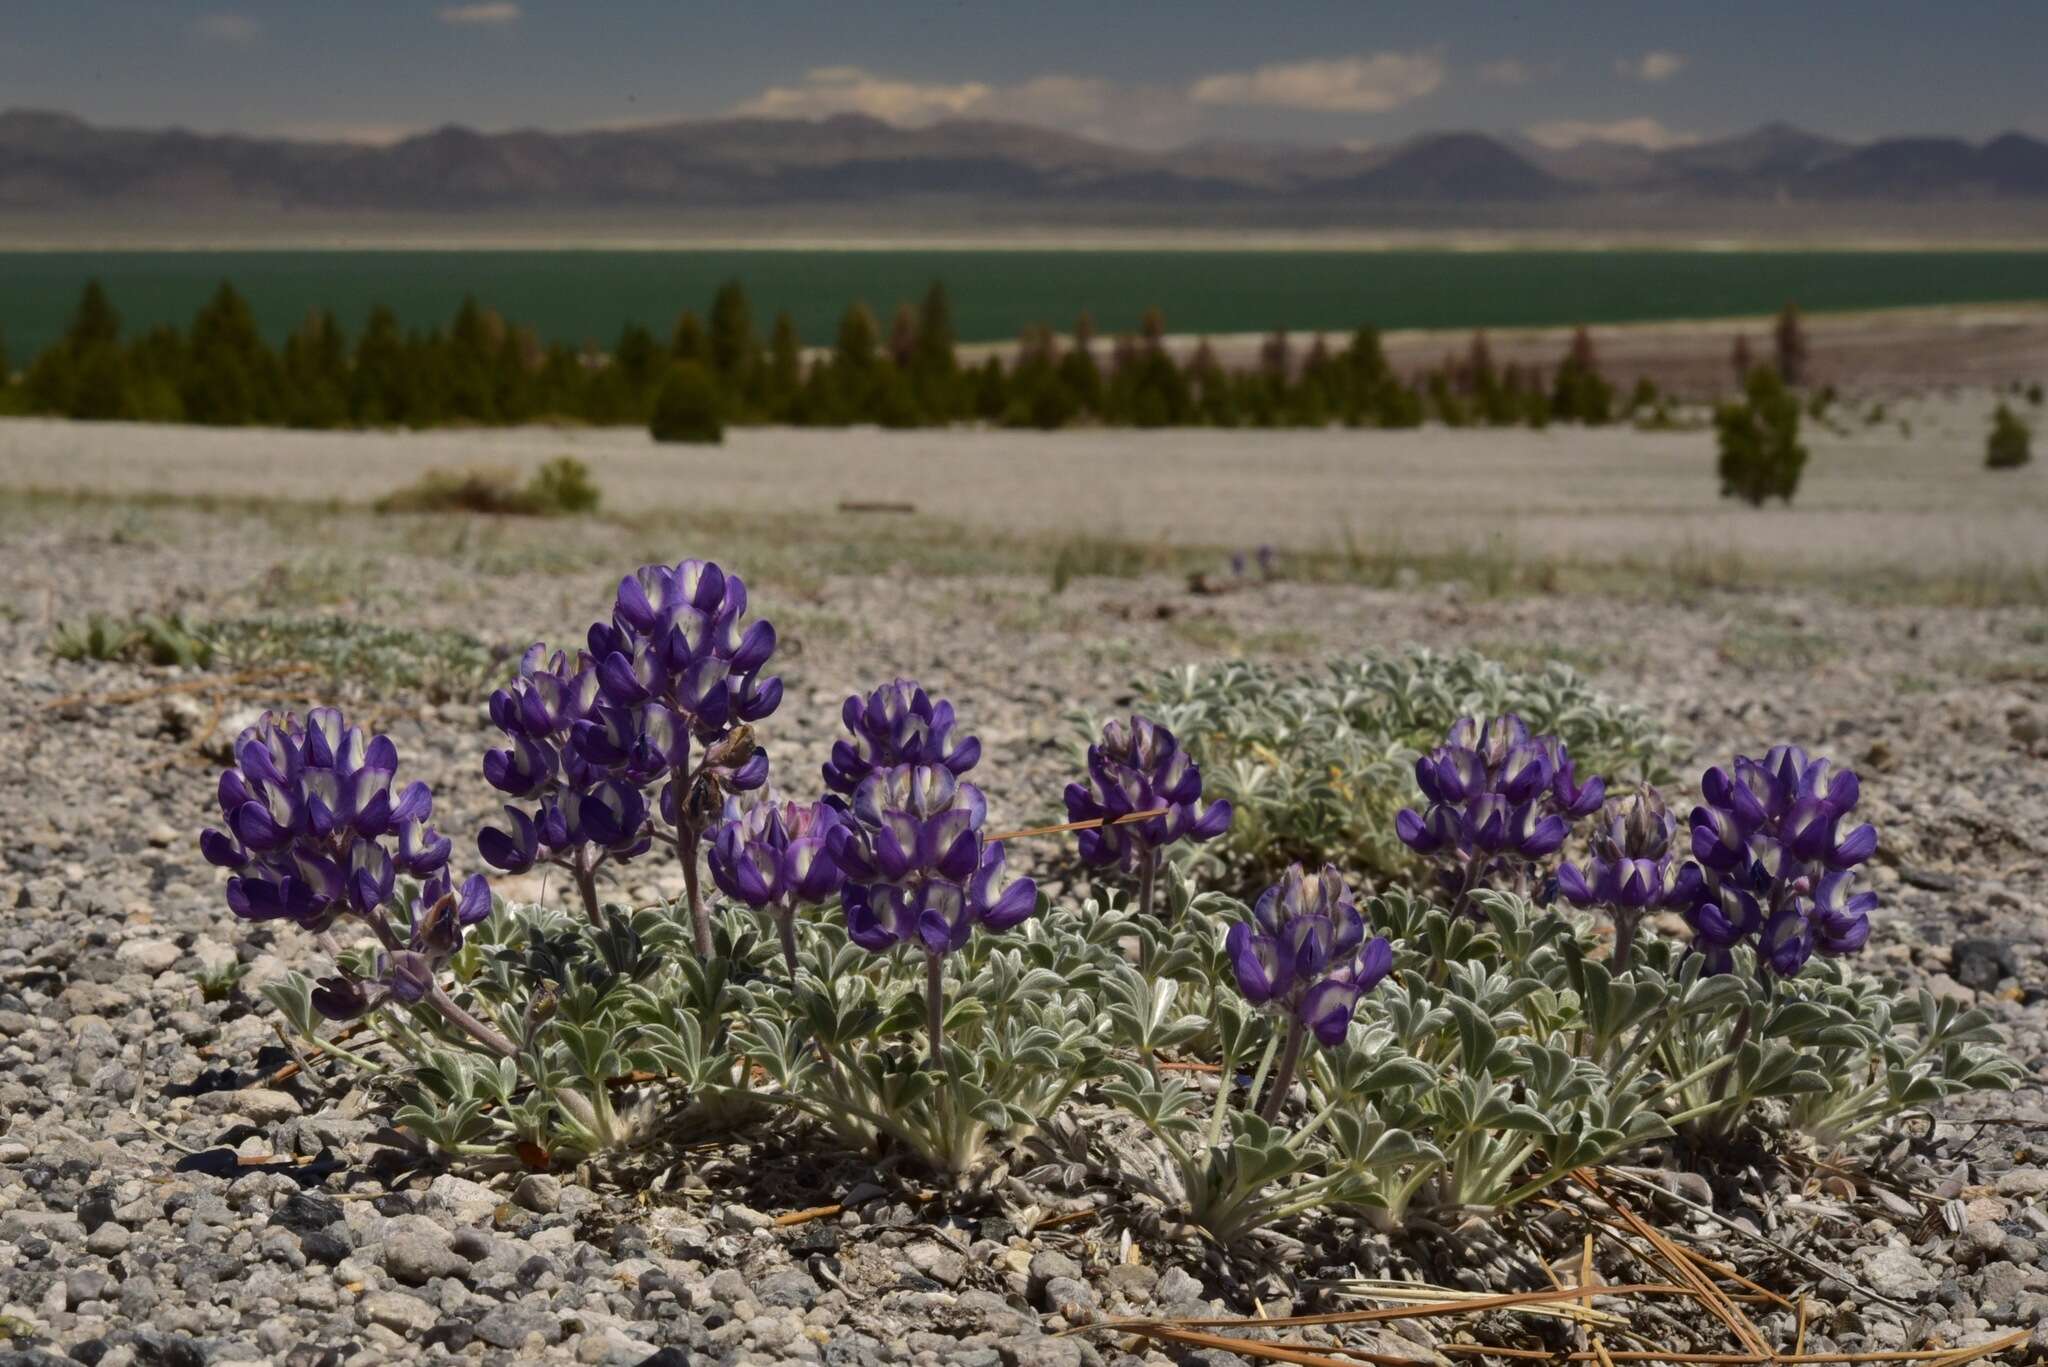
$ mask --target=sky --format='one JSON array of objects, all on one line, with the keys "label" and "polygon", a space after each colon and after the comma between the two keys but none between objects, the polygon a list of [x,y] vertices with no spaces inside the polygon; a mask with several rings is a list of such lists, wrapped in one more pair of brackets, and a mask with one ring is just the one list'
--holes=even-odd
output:
[{"label": "sky", "polygon": [[747,113],[808,117],[853,110],[911,126],[956,116],[1013,119],[1152,149],[1212,138],[1363,146],[1453,127],[1522,134],[1557,146],[1593,137],[1658,147],[1729,134],[1778,118],[1852,140],[1911,132],[1985,137],[2011,129],[2048,135],[2048,0],[1721,0],[1703,4],[1656,0],[1427,0],[896,0],[451,0],[0,0],[0,106],[56,109],[108,124],[383,142],[440,125],[565,129]]}]

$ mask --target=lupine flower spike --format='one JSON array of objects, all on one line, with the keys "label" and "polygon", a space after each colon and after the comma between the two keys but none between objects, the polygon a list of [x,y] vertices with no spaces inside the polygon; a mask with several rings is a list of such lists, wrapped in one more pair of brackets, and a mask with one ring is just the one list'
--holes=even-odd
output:
[{"label": "lupine flower spike", "polygon": [[[331,1019],[353,1019],[386,1000],[427,1005],[495,1051],[509,1056],[514,1050],[499,1032],[461,1011],[439,985],[439,974],[461,947],[464,931],[491,913],[490,887],[480,874],[455,887],[446,869],[452,844],[428,825],[434,799],[424,782],[397,787],[398,752],[391,740],[350,727],[336,708],[314,708],[302,722],[288,713],[281,721],[267,713],[236,739],[236,766],[222,773],[217,793],[225,827],[202,830],[199,846],[209,862],[230,871],[225,898],[233,914],[248,920],[289,920],[314,933],[324,933],[345,915],[361,920],[381,944],[373,978],[365,980],[344,973],[322,980],[312,997],[315,1007]],[[420,894],[404,909],[401,927],[392,925],[399,872],[424,880]]]},{"label": "lupine flower spike", "polygon": [[1285,1042],[1278,1070],[1259,1110],[1264,1119],[1273,1119],[1291,1083],[1305,1042],[1310,1033],[1322,1046],[1334,1048],[1344,1041],[1359,999],[1389,975],[1393,961],[1391,943],[1384,937],[1366,938],[1367,924],[1341,874],[1331,865],[1312,875],[1295,865],[1255,903],[1251,921],[1234,924],[1226,937],[1226,949],[1239,990],[1250,1003],[1280,1015],[1285,1023]]},{"label": "lupine flower spike", "polygon": [[1650,909],[1691,907],[1703,886],[1698,869],[1689,862],[1680,864],[1671,853],[1676,823],[1656,789],[1645,785],[1632,793],[1607,801],[1588,841],[1593,854],[1583,869],[1571,862],[1562,863],[1557,870],[1557,890],[1575,906],[1605,908],[1616,926],[1612,962],[1616,972],[1627,969],[1641,918]]},{"label": "lupine flower spike", "polygon": [[[1101,741],[1087,750],[1087,784],[1069,783],[1064,796],[1070,822],[1096,821],[1102,824],[1077,832],[1079,854],[1086,863],[1138,872],[1140,912],[1150,914],[1160,850],[1182,840],[1205,842],[1225,833],[1232,819],[1232,804],[1221,799],[1201,808],[1202,781],[1200,772],[1169,730],[1140,715],[1128,721],[1112,720],[1104,726]],[[1134,820],[1129,818],[1147,812],[1158,814]]]},{"label": "lupine flower spike", "polygon": [[1605,782],[1596,776],[1581,780],[1563,742],[1554,736],[1532,737],[1521,719],[1508,713],[1480,726],[1470,717],[1454,723],[1443,745],[1417,759],[1417,782],[1429,804],[1424,812],[1404,808],[1396,817],[1396,833],[1405,845],[1439,863],[1439,878],[1457,909],[1470,910],[1470,893],[1502,876],[1527,891],[1536,863],[1559,850],[1575,821],[1601,808]]},{"label": "lupine flower spike", "polygon": [[956,720],[953,705],[944,699],[934,700],[916,682],[900,678],[865,697],[849,695],[842,708],[842,719],[852,739],[837,741],[822,773],[829,790],[850,798],[865,777],[879,769],[906,764],[945,767],[956,776],[964,775],[978,764],[981,749],[979,739],[973,736],[953,737]]},{"label": "lupine flower spike", "polygon": [[846,878],[828,849],[828,834],[844,819],[838,810],[824,802],[809,804],[777,800],[766,791],[760,800],[743,809],[736,798],[727,800],[725,818],[710,842],[708,862],[715,884],[728,896],[754,909],[769,911],[776,924],[786,967],[793,981],[797,970],[795,918],[798,905],[825,903],[838,895]]},{"label": "lupine flower spike", "polygon": [[482,770],[493,787],[533,807],[505,805],[506,826],[481,829],[477,849],[487,863],[509,873],[523,873],[542,863],[561,867],[573,878],[590,921],[602,923],[596,876],[607,864],[625,862],[649,849],[648,810],[641,790],[687,753],[688,736],[672,715],[652,703],[634,712],[604,703],[595,664],[586,652],[573,659],[536,643],[524,654],[514,683],[490,696],[489,715],[511,744],[485,754]]},{"label": "lupine flower spike", "polygon": [[869,951],[884,952],[911,944],[926,956],[928,1023],[934,1068],[943,1067],[942,960],[965,944],[976,925],[998,933],[1022,922],[1036,910],[1036,886],[1030,878],[1006,879],[1004,846],[983,839],[986,805],[980,791],[943,765],[903,765],[872,772],[860,783],[851,802],[851,820],[832,826],[826,836],[828,852],[846,880],[841,895],[850,939]]},{"label": "lupine flower spike", "polygon": [[758,789],[768,778],[768,756],[756,745],[751,726],[774,712],[782,695],[780,678],[761,676],[777,644],[774,628],[764,620],[742,627],[748,601],[743,581],[708,561],[684,560],[674,566],[650,565],[621,580],[611,620],[591,626],[587,654],[595,663],[600,702],[597,717],[577,723],[574,735],[583,756],[644,791],[656,781],[663,783],[654,807],[669,826],[682,867],[698,953],[707,959],[714,950],[709,914],[701,893],[697,860],[701,836],[720,817],[726,796]]},{"label": "lupine flower spike", "polygon": [[1697,895],[1685,912],[1697,951],[1706,957],[1711,972],[1728,971],[1734,946],[1755,939],[1759,968],[1782,977],[1795,976],[1815,952],[1834,957],[1860,951],[1870,935],[1869,913],[1879,905],[1876,893],[1852,891],[1855,868],[1876,853],[1879,833],[1868,823],[1844,829],[1861,796],[1858,777],[1796,747],[1778,745],[1760,761],[1738,756],[1732,770],[1711,768],[1702,779],[1703,804],[1691,812],[1691,850],[1700,875]]}]

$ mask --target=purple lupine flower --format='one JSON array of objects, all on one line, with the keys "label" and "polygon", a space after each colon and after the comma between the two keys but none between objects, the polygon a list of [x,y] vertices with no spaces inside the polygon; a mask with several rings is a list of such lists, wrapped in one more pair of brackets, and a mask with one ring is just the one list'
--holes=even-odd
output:
[{"label": "purple lupine flower", "polygon": [[461,948],[465,931],[487,917],[492,909],[491,892],[483,875],[470,875],[459,888],[452,886],[446,871],[430,876],[408,908],[407,934],[403,943],[389,943],[377,956],[374,977],[364,980],[345,970],[320,980],[312,994],[312,1005],[324,1016],[333,1020],[353,1020],[389,999],[414,1006],[432,994],[439,974]]},{"label": "purple lupine flower", "polygon": [[[435,977],[460,948],[464,931],[491,913],[490,887],[482,875],[472,875],[455,889],[447,869],[452,843],[429,826],[433,795],[423,782],[396,789],[397,751],[391,740],[350,727],[336,708],[314,708],[302,723],[289,713],[280,721],[267,712],[236,740],[236,767],[222,773],[218,793],[226,830],[207,828],[199,840],[208,861],[232,871],[225,896],[232,912],[248,920],[289,919],[312,931],[326,930],[345,914],[359,918],[375,933],[382,947],[375,978],[363,981],[344,974],[322,980],[312,995],[314,1007],[332,1019],[352,1019],[391,997],[414,1004],[435,990]],[[402,940],[390,918],[400,872],[425,881],[406,911]]]},{"label": "purple lupine flower", "polygon": [[1690,821],[1691,853],[1698,873],[1697,893],[1684,913],[1711,973],[1732,968],[1734,947],[1754,937],[1760,969],[1784,977],[1796,975],[1814,953],[1835,956],[1858,952],[1869,936],[1869,913],[1879,905],[1876,893],[1853,891],[1854,868],[1875,854],[1879,834],[1868,822],[1844,830],[1861,796],[1858,776],[1795,746],[1774,746],[1762,760],[1738,756],[1731,770],[1713,767],[1702,778],[1703,804],[1693,810]]},{"label": "purple lupine flower", "polygon": [[1007,879],[1003,845],[984,841],[986,804],[979,790],[942,765],[899,765],[874,772],[861,782],[850,805],[851,820],[835,825],[827,835],[828,852],[846,877],[841,899],[852,941],[877,953],[912,942],[934,957],[963,946],[976,923],[997,932],[1026,920],[1036,908],[1036,885],[1030,878]]},{"label": "purple lupine flower", "polygon": [[487,863],[506,872],[522,873],[541,863],[557,864],[581,876],[605,861],[625,862],[648,849],[647,808],[640,790],[670,759],[687,754],[687,735],[659,705],[645,705],[638,714],[604,704],[594,661],[581,651],[575,658],[536,643],[525,652],[512,685],[492,693],[488,712],[509,745],[485,753],[482,767],[487,781],[508,796],[533,802],[532,809],[507,804],[504,827],[487,826],[478,833],[478,851]]},{"label": "purple lupine flower", "polygon": [[1581,778],[1563,742],[1555,736],[1532,736],[1520,718],[1508,713],[1479,725],[1472,717],[1460,718],[1449,730],[1444,744],[1417,759],[1415,773],[1427,806],[1421,811],[1405,808],[1396,815],[1396,835],[1408,847],[1439,862],[1441,880],[1456,902],[1465,905],[1470,893],[1496,875],[1512,874],[1525,883],[1535,863],[1558,851],[1568,836],[1573,822],[1598,810],[1605,797],[1605,781],[1597,776]]},{"label": "purple lupine flower", "polygon": [[1573,861],[1560,864],[1556,872],[1557,890],[1575,906],[1604,908],[1615,922],[1614,967],[1627,968],[1640,918],[1652,908],[1693,906],[1704,886],[1697,867],[1674,859],[1671,848],[1677,824],[1657,790],[1646,785],[1627,795],[1608,800],[1589,840],[1591,855],[1583,869]]},{"label": "purple lupine flower", "polygon": [[934,700],[914,681],[900,678],[865,697],[849,695],[842,708],[842,718],[852,740],[837,740],[822,772],[827,786],[835,793],[851,796],[865,778],[877,770],[902,765],[943,766],[958,777],[975,767],[980,757],[980,741],[972,735],[953,740],[956,719],[953,704],[943,699]]},{"label": "purple lupine flower", "polygon": [[725,820],[711,839],[709,862],[715,884],[727,895],[757,910],[781,903],[819,904],[837,896],[845,877],[828,851],[827,834],[844,819],[838,811],[825,803],[802,804],[792,801],[777,801],[771,793],[743,810],[736,799],[728,800]]},{"label": "purple lupine flower", "polygon": [[1385,937],[1366,938],[1367,924],[1342,876],[1332,865],[1310,875],[1296,864],[1255,903],[1250,921],[1234,924],[1226,937],[1226,949],[1239,990],[1250,1003],[1282,1014],[1297,1022],[1328,1048],[1343,1043],[1359,999],[1387,976],[1392,967],[1392,947]]},{"label": "purple lupine flower", "polygon": [[[1115,865],[1126,872],[1150,863],[1156,851],[1182,840],[1205,842],[1223,834],[1231,824],[1232,806],[1220,799],[1201,809],[1202,774],[1170,731],[1145,717],[1133,715],[1128,724],[1113,719],[1104,726],[1101,741],[1087,750],[1088,783],[1069,783],[1064,794],[1069,821],[1102,821],[1101,826],[1076,832],[1081,859],[1096,866]],[[1119,820],[1146,811],[1161,811],[1158,815],[1136,821]]]},{"label": "purple lupine flower", "polygon": [[[780,678],[761,675],[776,646],[776,631],[765,619],[743,626],[748,600],[743,580],[708,561],[685,559],[674,566],[648,565],[621,580],[611,621],[594,624],[588,634],[588,657],[596,662],[598,690],[609,711],[576,729],[586,757],[643,785],[667,776],[658,807],[670,825],[700,828],[715,819],[725,794],[755,790],[767,781],[768,759],[753,743],[751,725],[774,712],[783,694]],[[692,771],[687,759],[692,741],[704,747],[703,761]],[[687,777],[691,791],[678,794],[675,784]]]},{"label": "purple lupine flower", "polygon": [[217,794],[224,827],[202,830],[199,847],[210,863],[231,870],[225,897],[234,914],[249,920],[289,919],[313,931],[325,930],[344,912],[374,918],[392,897],[398,872],[424,878],[443,869],[452,845],[428,824],[433,804],[431,791],[420,781],[396,788],[397,750],[391,740],[348,726],[337,708],[313,708],[302,723],[289,713],[280,721],[268,712],[236,739],[236,766],[221,773]]}]

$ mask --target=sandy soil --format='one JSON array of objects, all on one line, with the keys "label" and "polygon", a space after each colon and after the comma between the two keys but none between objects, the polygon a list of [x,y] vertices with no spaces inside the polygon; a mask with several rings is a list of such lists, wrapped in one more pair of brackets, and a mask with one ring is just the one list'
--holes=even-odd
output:
[{"label": "sandy soil", "polygon": [[843,500],[907,501],[925,516],[1015,533],[1223,547],[1507,554],[1594,563],[1722,556],[1850,574],[1872,570],[1946,572],[2048,569],[2048,460],[2011,473],[1982,468],[1990,395],[1981,392],[1892,404],[1881,424],[1845,407],[1840,432],[1807,424],[1812,458],[1794,506],[1754,511],[1718,497],[1711,431],[1641,432],[1629,428],[1528,430],[1037,432],[736,429],[722,448],[657,447],[640,431],[520,429],[417,433],[313,433],[29,421],[0,422],[0,487],[133,494],[211,494],[367,502],[414,480],[427,467],[504,466],[524,471],[565,452],[591,463],[611,512],[704,511],[835,516]]}]

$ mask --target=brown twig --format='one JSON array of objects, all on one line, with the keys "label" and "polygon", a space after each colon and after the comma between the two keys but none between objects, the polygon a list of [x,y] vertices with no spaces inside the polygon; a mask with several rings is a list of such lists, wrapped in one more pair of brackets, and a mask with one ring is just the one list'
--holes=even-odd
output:
[{"label": "brown twig", "polygon": [[843,1205],[835,1203],[785,1213],[776,1217],[774,1223],[779,1227],[786,1227],[798,1225],[840,1214],[843,1210]]}]

